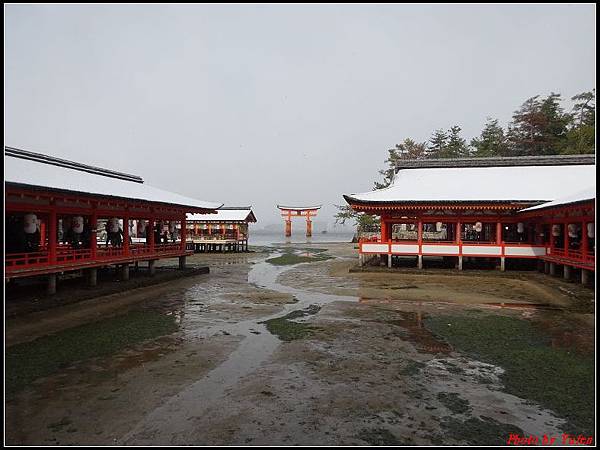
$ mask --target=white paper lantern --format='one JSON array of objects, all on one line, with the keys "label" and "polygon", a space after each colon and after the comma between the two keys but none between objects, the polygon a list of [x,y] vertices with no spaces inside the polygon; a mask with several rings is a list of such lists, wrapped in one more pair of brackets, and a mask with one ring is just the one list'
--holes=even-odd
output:
[{"label": "white paper lantern", "polygon": [[24,232],[27,234],[32,234],[36,232],[38,223],[37,220],[37,216],[34,214],[26,214],[24,217]]},{"label": "white paper lantern", "polygon": [[480,222],[476,222],[474,227],[476,232],[481,232],[482,230],[482,223]]},{"label": "white paper lantern", "polygon": [[517,231],[520,235],[521,234],[524,232],[524,224],[521,222],[520,221],[517,225]]},{"label": "white paper lantern", "polygon": [[588,237],[593,238],[595,237],[595,223],[593,222],[589,222],[591,223],[587,223],[587,233]]},{"label": "white paper lantern", "polygon": [[120,227],[119,226],[119,219],[117,218],[111,218],[109,221],[109,230],[110,232],[115,233],[119,232]]},{"label": "white paper lantern", "polygon": [[141,220],[137,221],[137,229],[138,233],[144,233],[146,229],[147,224],[145,220]]},{"label": "white paper lantern", "polygon": [[442,231],[442,224],[443,226],[442,222],[436,222],[436,231],[438,232]]},{"label": "white paper lantern", "polygon": [[552,234],[555,238],[556,237],[560,236],[561,228],[561,226],[557,224],[556,224],[552,226]]},{"label": "white paper lantern", "polygon": [[575,224],[569,224],[568,227],[568,234],[570,238],[576,238],[577,236],[577,225]]},{"label": "white paper lantern", "polygon": [[73,232],[77,234],[81,234],[83,232],[84,224],[84,220],[82,216],[75,216],[74,218],[73,216],[72,224]]}]

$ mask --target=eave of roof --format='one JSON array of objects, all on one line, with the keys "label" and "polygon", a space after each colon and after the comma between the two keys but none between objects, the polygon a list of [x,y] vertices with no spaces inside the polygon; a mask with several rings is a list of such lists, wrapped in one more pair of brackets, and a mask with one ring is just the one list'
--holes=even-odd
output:
[{"label": "eave of roof", "polygon": [[541,166],[590,165],[595,164],[595,154],[584,154],[582,155],[555,155],[533,156],[505,157],[460,158],[426,159],[414,159],[400,160],[396,165],[395,169],[396,173],[400,170],[404,169],[425,168],[450,168],[473,167],[508,167],[531,166]]},{"label": "eave of roof", "polygon": [[277,204],[277,208],[279,209],[294,210],[316,210],[320,209],[323,205],[307,206],[286,206]]},{"label": "eave of roof", "polygon": [[10,147],[5,147],[5,190],[10,189],[40,193],[44,192],[91,198],[114,198],[142,204],[157,204],[184,208],[188,211],[199,212],[206,212],[219,208],[223,203],[210,202],[199,200],[151,186],[144,183],[141,177],[91,166],[36,153]]}]

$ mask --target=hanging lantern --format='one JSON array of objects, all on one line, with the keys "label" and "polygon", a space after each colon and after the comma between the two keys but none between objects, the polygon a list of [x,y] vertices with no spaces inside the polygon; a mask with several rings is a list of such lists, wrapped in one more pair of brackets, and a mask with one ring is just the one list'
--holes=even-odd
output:
[{"label": "hanging lantern", "polygon": [[176,229],[176,225],[175,222],[170,222],[169,225],[169,232],[174,233]]},{"label": "hanging lantern", "polygon": [[37,216],[34,214],[26,214],[24,217],[24,232],[27,234],[32,234],[36,232],[38,223],[37,222]]},{"label": "hanging lantern", "polygon": [[140,233],[144,233],[147,225],[145,220],[138,220],[137,223],[137,232]]},{"label": "hanging lantern", "polygon": [[595,223],[593,222],[589,222],[591,223],[587,223],[587,233],[588,237],[593,238],[595,237]]},{"label": "hanging lantern", "polygon": [[568,224],[568,234],[570,238],[576,238],[577,236],[577,225],[575,224]]},{"label": "hanging lantern", "polygon": [[482,223],[480,222],[476,222],[474,228],[476,232],[481,232],[482,230]]},{"label": "hanging lantern", "polygon": [[561,228],[561,226],[557,224],[556,224],[552,226],[552,234],[555,238],[556,237],[560,236]]},{"label": "hanging lantern", "polygon": [[442,222],[436,222],[436,230],[437,232],[441,232],[442,230],[442,224],[443,226]]},{"label": "hanging lantern", "polygon": [[517,225],[517,232],[520,234],[524,233],[524,224],[521,222],[520,221]]},{"label": "hanging lantern", "polygon": [[77,234],[81,234],[83,232],[84,224],[84,220],[82,216],[74,216],[72,220],[72,224],[73,232]]},{"label": "hanging lantern", "polygon": [[113,218],[109,219],[109,231],[113,233],[115,233],[119,232],[120,227],[119,226],[119,219],[117,218]]}]

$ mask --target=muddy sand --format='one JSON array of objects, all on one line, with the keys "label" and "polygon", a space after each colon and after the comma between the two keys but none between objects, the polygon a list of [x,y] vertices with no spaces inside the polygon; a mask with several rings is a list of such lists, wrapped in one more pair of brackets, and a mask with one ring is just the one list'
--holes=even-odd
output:
[{"label": "muddy sand", "polygon": [[[561,437],[564,432],[591,436],[594,422],[594,330],[593,291],[533,272],[459,272],[441,269],[364,273],[348,272],[358,262],[353,244],[317,244],[238,255],[195,255],[190,262],[209,265],[212,272],[54,308],[7,321],[7,357],[6,443],[35,445],[110,444],[146,445],[151,444],[242,445],[311,444],[317,445],[504,444],[511,433]],[[265,261],[291,252],[315,262],[277,266]],[[48,365],[49,357],[62,362]]]}]

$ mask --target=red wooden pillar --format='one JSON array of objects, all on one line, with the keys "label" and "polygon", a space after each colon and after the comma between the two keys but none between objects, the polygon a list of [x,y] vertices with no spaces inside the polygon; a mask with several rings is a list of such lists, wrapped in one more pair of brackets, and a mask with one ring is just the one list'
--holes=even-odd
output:
[{"label": "red wooden pillar", "polygon": [[46,243],[45,238],[46,240],[46,224],[44,220],[41,220],[40,223],[40,238],[39,245],[41,248],[45,247]]},{"label": "red wooden pillar", "polygon": [[587,258],[589,248],[587,247],[589,246],[587,228],[587,222],[584,220],[581,224],[582,228],[581,237],[582,242],[581,243],[581,250],[584,261],[586,257]]},{"label": "red wooden pillar", "polygon": [[186,216],[184,215],[181,221],[181,250],[184,251],[186,250],[187,230],[187,225]]},{"label": "red wooden pillar", "polygon": [[568,254],[569,248],[569,241],[568,226],[568,222],[564,222],[563,235],[563,241],[565,256],[569,255]]},{"label": "red wooden pillar", "polygon": [[90,218],[90,250],[92,259],[96,259],[97,255],[97,228],[98,224],[97,221],[97,212],[94,210]]},{"label": "red wooden pillar", "polygon": [[125,256],[129,256],[130,254],[130,249],[129,240],[130,236],[129,231],[129,216],[127,213],[123,218],[123,252]]},{"label": "red wooden pillar", "polygon": [[285,237],[291,237],[292,233],[292,226],[291,215],[291,211],[288,211],[286,220],[285,221]]},{"label": "red wooden pillar", "polygon": [[57,218],[56,207],[52,204],[52,208],[49,214],[48,235],[48,244],[49,264],[56,264],[57,260]]},{"label": "red wooden pillar", "polygon": [[152,218],[149,218],[146,236],[146,242],[148,246],[151,253],[154,253],[155,249],[155,231],[156,221],[154,217],[150,217]]},{"label": "red wooden pillar", "polygon": [[502,236],[502,224],[501,222],[497,222],[496,231],[496,243],[499,245],[501,245],[503,241]]},{"label": "red wooden pillar", "polygon": [[456,224],[457,231],[456,236],[456,242],[458,246],[458,255],[461,259],[462,257],[462,224],[459,220]]},{"label": "red wooden pillar", "polygon": [[387,221],[385,217],[381,215],[380,224],[380,230],[381,228],[380,234],[380,238],[381,242],[387,242],[389,238],[388,233]]},{"label": "red wooden pillar", "polygon": [[421,218],[420,217],[417,223],[417,240],[418,244],[419,254],[420,256],[422,253],[423,231],[423,223]]}]

